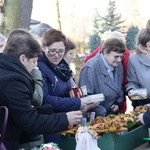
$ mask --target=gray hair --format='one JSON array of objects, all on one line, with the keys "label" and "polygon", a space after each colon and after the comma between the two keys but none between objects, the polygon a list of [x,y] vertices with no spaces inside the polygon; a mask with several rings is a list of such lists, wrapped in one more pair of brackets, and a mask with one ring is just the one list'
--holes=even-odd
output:
[{"label": "gray hair", "polygon": [[52,29],[52,27],[45,23],[41,23],[33,27],[30,31],[31,33],[39,36],[42,37],[43,33],[44,33],[50,29]]},{"label": "gray hair", "polygon": [[5,36],[2,34],[0,34],[0,41],[6,41],[7,40]]}]

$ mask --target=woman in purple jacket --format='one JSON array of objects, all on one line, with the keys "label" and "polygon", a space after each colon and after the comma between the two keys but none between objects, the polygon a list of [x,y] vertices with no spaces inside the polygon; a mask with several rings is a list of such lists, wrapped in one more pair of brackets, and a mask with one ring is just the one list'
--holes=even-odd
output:
[{"label": "woman in purple jacket", "polygon": [[[55,112],[66,112],[70,111],[83,109],[89,107],[87,108],[92,108],[98,104],[96,103],[92,103],[94,104],[86,106],[88,102],[83,99],[85,98],[79,98],[77,97],[73,98],[69,97],[68,91],[71,90],[71,83],[70,79],[72,76],[72,72],[70,68],[66,65],[61,65],[61,68],[58,64],[60,63],[64,56],[66,47],[66,38],[64,34],[60,31],[53,29],[51,29],[44,33],[42,43],[43,51],[44,51],[43,55],[38,61],[38,66],[42,73],[43,78],[44,82],[43,87],[44,94],[43,101],[43,105],[46,104],[50,104]],[[46,134],[48,135],[44,135],[44,137],[45,143],[49,142],[53,142],[58,143],[61,148],[60,136],[55,134]]]}]

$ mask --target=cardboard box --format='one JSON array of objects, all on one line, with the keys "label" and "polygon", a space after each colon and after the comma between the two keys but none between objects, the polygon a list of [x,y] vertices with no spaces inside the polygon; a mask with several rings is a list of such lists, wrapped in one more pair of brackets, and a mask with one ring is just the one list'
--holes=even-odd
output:
[{"label": "cardboard box", "polygon": [[[148,129],[146,126],[142,125],[122,135],[119,135],[115,133],[104,133],[102,137],[98,139],[98,148],[99,146],[101,150],[131,150],[144,143],[143,137],[147,137],[149,136]],[[65,150],[75,150],[76,142],[74,137],[71,137],[68,135],[64,136],[61,136],[62,140],[62,149]]]}]

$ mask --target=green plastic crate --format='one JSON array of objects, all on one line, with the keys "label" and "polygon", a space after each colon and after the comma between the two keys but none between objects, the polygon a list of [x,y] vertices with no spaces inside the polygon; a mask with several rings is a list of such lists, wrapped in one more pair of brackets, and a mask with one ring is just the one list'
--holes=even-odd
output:
[{"label": "green plastic crate", "polygon": [[[98,139],[98,148],[99,146],[101,150],[132,150],[132,149],[137,147],[145,142],[143,139],[143,137],[147,137],[149,136],[148,129],[146,126],[142,125],[122,135],[119,135],[115,133],[109,132],[111,133],[104,133],[102,137]],[[68,135],[64,136],[61,136],[62,140],[62,149],[65,150],[75,150],[76,143],[75,138]]]}]

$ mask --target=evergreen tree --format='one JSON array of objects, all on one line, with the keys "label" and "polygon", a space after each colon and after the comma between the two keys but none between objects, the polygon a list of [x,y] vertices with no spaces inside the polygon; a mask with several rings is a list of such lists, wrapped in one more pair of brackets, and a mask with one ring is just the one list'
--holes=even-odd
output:
[{"label": "evergreen tree", "polygon": [[101,19],[101,17],[97,9],[95,9],[94,17],[93,22],[93,33],[95,33],[99,34],[99,30],[101,26],[100,17]]},{"label": "evergreen tree", "polygon": [[127,39],[126,44],[127,48],[130,50],[134,50],[135,48],[135,41],[138,31],[139,33],[139,28],[136,26],[131,26],[128,31],[127,34],[126,41]]},{"label": "evergreen tree", "polygon": [[96,48],[98,47],[101,42],[101,39],[99,35],[100,22],[99,17],[100,19],[100,16],[96,8],[95,11],[93,25],[93,34],[90,35],[89,39],[88,46],[91,52]]},{"label": "evergreen tree", "polygon": [[99,46],[101,42],[101,40],[98,34],[94,33],[96,34],[93,34],[90,36],[88,45],[91,52]]},{"label": "evergreen tree", "polygon": [[103,33],[107,31],[112,31],[110,32],[117,30],[119,31],[120,29],[124,27],[125,26],[121,26],[121,25],[124,21],[121,20],[121,14],[117,13],[115,13],[116,7],[115,1],[113,1],[109,0],[108,7],[108,14],[104,17],[101,16],[101,20],[102,24],[101,23],[102,30],[101,28],[100,32]]}]

